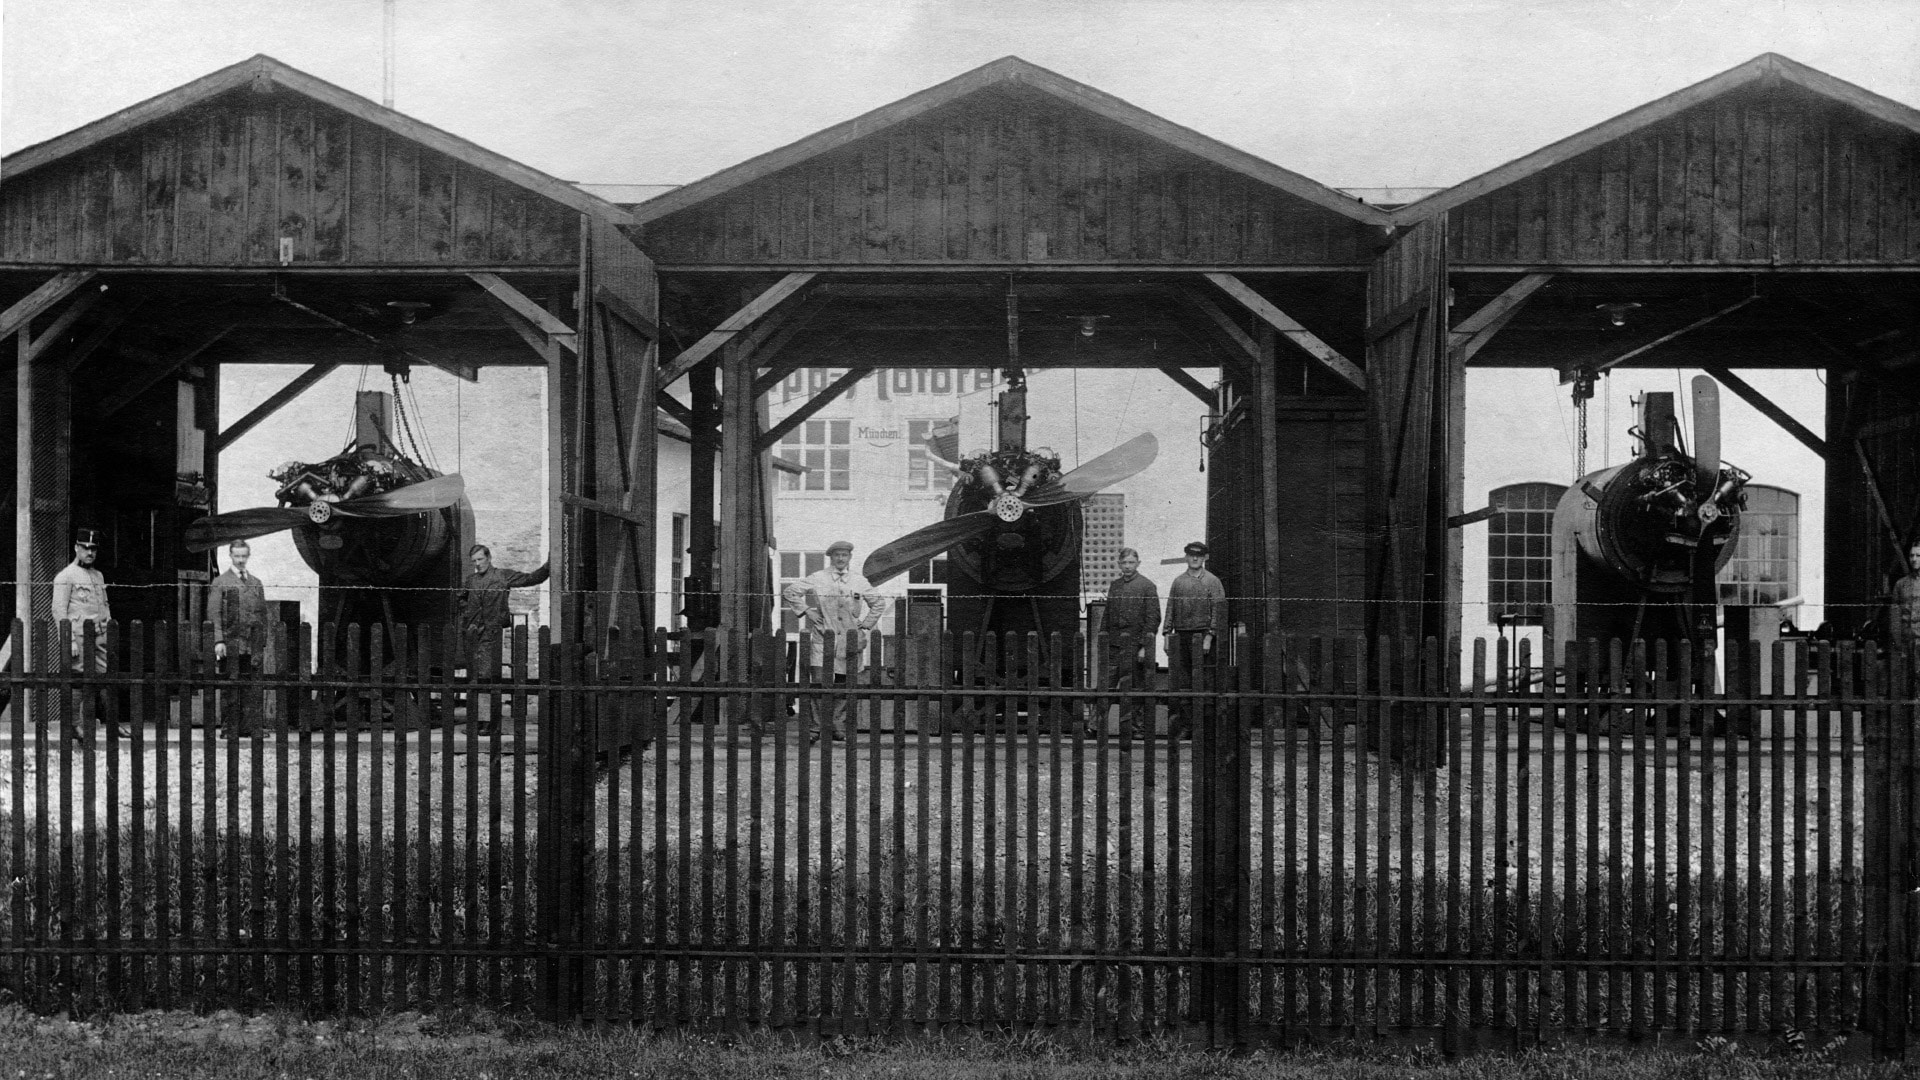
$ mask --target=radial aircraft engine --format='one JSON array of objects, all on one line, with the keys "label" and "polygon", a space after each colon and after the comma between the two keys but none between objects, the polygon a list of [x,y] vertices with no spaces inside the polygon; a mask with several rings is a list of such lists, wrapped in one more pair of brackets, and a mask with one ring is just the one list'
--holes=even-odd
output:
[{"label": "radial aircraft engine", "polygon": [[1584,475],[1563,495],[1555,511],[1552,538],[1554,648],[1595,638],[1604,644],[1617,638],[1626,646],[1636,639],[1705,642],[1713,640],[1718,613],[1716,573],[1732,556],[1750,474],[1721,460],[1718,384],[1703,374],[1692,385],[1694,436],[1691,455],[1681,443],[1672,393],[1643,394],[1639,426],[1631,432],[1641,445],[1631,461]]}]

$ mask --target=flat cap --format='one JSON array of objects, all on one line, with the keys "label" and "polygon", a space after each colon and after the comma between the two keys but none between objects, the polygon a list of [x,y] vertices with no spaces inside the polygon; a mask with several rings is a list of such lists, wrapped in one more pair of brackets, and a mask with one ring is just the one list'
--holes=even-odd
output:
[{"label": "flat cap", "polygon": [[826,552],[830,555],[836,552],[845,551],[850,553],[854,550],[854,546],[850,541],[844,540],[836,540],[826,548]]},{"label": "flat cap", "polygon": [[1199,555],[1204,556],[1209,554],[1209,548],[1204,542],[1198,541],[1194,541],[1185,545],[1184,552],[1188,555]]}]

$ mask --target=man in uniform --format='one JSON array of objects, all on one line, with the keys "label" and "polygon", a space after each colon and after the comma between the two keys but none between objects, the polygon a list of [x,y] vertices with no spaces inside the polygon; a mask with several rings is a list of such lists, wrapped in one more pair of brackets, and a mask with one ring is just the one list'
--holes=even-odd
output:
[{"label": "man in uniform", "polygon": [[1907,549],[1909,573],[1894,584],[1889,611],[1889,626],[1895,653],[1911,662],[1916,644],[1920,642],[1920,540],[1916,540]]},{"label": "man in uniform", "polygon": [[[90,665],[93,672],[106,672],[108,662],[107,625],[111,617],[104,574],[95,567],[99,538],[98,529],[77,528],[73,545],[74,559],[53,579],[52,616],[56,629],[61,622],[71,622],[70,664],[73,671],[85,671],[89,665],[83,658],[85,626],[89,623],[93,625],[95,636]],[[95,689],[93,695],[97,722],[107,722],[107,702],[103,690]],[[92,737],[75,727],[70,729],[74,738],[85,741]],[[122,723],[116,726],[117,733],[124,736],[129,733]]]},{"label": "man in uniform", "polygon": [[[817,687],[842,687],[863,668],[866,636],[878,623],[885,603],[864,576],[850,569],[854,545],[842,539],[827,547],[828,566],[782,589],[783,604],[802,621],[801,629],[810,643],[808,663],[812,681]],[[846,738],[847,698],[836,692],[829,705],[818,697],[808,697],[806,705],[810,735],[817,740],[823,737],[839,740]],[[828,658],[826,636],[832,634],[832,656]]]},{"label": "man in uniform", "polygon": [[[254,674],[264,661],[269,643],[269,615],[262,582],[246,570],[251,548],[244,538],[229,544],[230,567],[212,582],[212,612],[215,638],[214,655],[227,673],[245,678]],[[258,689],[250,686],[240,691],[223,690],[220,695],[221,727],[232,736],[249,735],[260,713]]]},{"label": "man in uniform", "polygon": [[[493,566],[489,547],[476,543],[469,550],[471,570],[458,597],[458,614],[463,643],[468,657],[468,678],[474,681],[494,681],[500,677],[503,631],[512,624],[507,604],[511,588],[538,586],[548,580],[550,570],[547,562],[531,573]],[[492,731],[491,694],[483,692],[472,696],[476,707],[469,714],[477,714],[476,733]]]},{"label": "man in uniform", "polygon": [[[1109,584],[1103,627],[1106,637],[1104,657],[1106,689],[1150,690],[1154,640],[1160,627],[1161,613],[1157,588],[1151,580],[1139,574],[1140,556],[1134,548],[1122,547],[1119,554],[1120,575]],[[1143,724],[1146,703],[1135,700],[1126,702],[1122,709],[1127,735],[1137,738],[1147,733]]]},{"label": "man in uniform", "polygon": [[[1194,541],[1184,547],[1188,569],[1176,578],[1169,589],[1166,625],[1167,648],[1169,655],[1169,691],[1174,693],[1195,688],[1196,665],[1212,664],[1217,641],[1224,637],[1227,611],[1226,596],[1222,582],[1205,568],[1210,549],[1204,542]],[[1192,718],[1186,715],[1188,702],[1175,696],[1169,703],[1169,734],[1178,737],[1192,735]]]}]

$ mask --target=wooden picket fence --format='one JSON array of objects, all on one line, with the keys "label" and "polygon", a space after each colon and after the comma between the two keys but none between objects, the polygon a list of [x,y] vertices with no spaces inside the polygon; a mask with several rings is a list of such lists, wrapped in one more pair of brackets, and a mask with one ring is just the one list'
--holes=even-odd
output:
[{"label": "wooden picket fence", "polygon": [[[482,1005],[563,1020],[883,1033],[936,1025],[1081,1028],[1124,1036],[1172,1027],[1225,1046],[1365,1032],[1439,1037],[1453,1045],[1584,1036],[1774,1037],[1862,1032],[1897,1053],[1913,1021],[1913,672],[1868,646],[1782,642],[1769,652],[1578,646],[1559,664],[1478,641],[1468,661],[1436,643],[1236,637],[1196,663],[1195,686],[1100,685],[1106,643],[1032,637],[874,638],[843,681],[817,678],[810,643],[718,632],[596,651],[518,630],[499,680],[472,681],[447,633],[376,627],[280,635],[261,671],[239,676],[213,662],[205,628],[108,627],[106,671],[69,671],[70,628],[36,627],[34,653],[10,663],[0,819],[0,989],[37,1009],[285,1008],[328,1013]],[[841,708],[845,739],[807,734]]]}]

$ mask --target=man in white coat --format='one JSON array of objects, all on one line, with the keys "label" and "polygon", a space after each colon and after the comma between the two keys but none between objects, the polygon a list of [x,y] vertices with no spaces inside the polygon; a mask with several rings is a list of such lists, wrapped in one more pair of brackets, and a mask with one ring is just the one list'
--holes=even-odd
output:
[{"label": "man in white coat", "polygon": [[[851,569],[853,544],[841,539],[827,548],[828,567],[786,586],[782,592],[783,605],[801,619],[808,646],[808,663],[813,685],[828,689],[840,688],[864,667],[867,636],[880,620],[885,603],[864,576]],[[845,739],[847,730],[847,697],[835,692],[829,702],[816,695],[806,698],[809,731],[813,738]],[[830,656],[827,638],[832,637]]]}]

